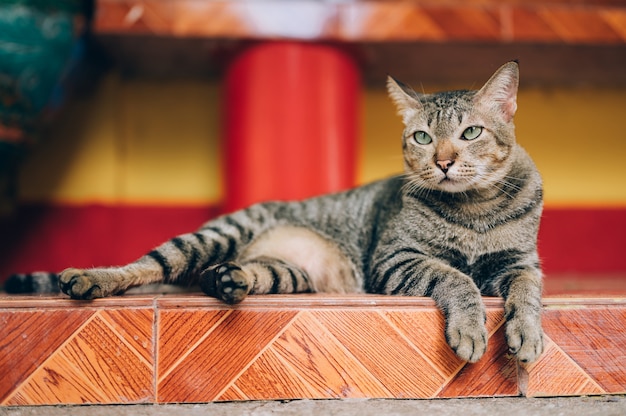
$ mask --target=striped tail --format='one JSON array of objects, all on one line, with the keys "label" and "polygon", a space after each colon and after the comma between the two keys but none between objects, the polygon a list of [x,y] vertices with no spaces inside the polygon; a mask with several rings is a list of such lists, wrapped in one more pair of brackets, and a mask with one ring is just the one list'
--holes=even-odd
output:
[{"label": "striped tail", "polygon": [[32,294],[55,293],[60,293],[58,276],[56,273],[46,272],[32,272],[34,273],[22,274],[14,274],[9,277],[4,284],[4,289],[7,293],[14,294]]}]

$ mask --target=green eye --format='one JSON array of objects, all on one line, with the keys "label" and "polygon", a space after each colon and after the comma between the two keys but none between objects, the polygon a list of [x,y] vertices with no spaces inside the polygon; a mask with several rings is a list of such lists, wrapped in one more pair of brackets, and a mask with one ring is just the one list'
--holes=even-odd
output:
[{"label": "green eye", "polygon": [[422,131],[416,131],[413,135],[414,138],[418,144],[425,145],[432,143],[432,139],[426,132]]},{"label": "green eye", "polygon": [[473,140],[480,136],[483,130],[483,128],[478,126],[471,126],[473,127],[469,127],[463,132],[462,137],[462,139],[467,140]]}]

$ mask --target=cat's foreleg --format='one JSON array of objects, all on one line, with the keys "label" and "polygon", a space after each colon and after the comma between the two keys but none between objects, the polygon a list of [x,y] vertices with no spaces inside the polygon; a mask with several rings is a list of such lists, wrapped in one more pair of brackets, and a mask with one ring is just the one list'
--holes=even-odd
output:
[{"label": "cat's foreleg", "polygon": [[510,352],[515,354],[520,362],[527,363],[536,361],[543,351],[543,333],[541,321],[542,304],[541,300],[542,286],[541,273],[535,269],[530,268],[511,272],[500,279],[500,288],[501,294],[505,299],[505,305],[504,309],[506,322],[506,337]]},{"label": "cat's foreleg", "polygon": [[[479,290],[471,278],[448,265],[435,259],[422,256],[411,257],[401,252],[397,252],[395,260],[391,257],[383,258],[378,264],[381,268],[377,282],[379,286],[374,292],[398,295],[421,296],[431,296],[444,315],[446,324],[445,335],[448,344],[460,359],[471,362],[477,362],[487,349],[486,313]],[[388,263],[386,268],[382,269],[384,263]]]},{"label": "cat's foreleg", "polygon": [[204,228],[194,233],[180,235],[166,242],[132,263],[119,267],[80,269],[70,268],[62,272],[59,277],[59,285],[62,291],[75,299],[90,299],[103,297],[121,293],[132,287],[155,283],[186,284],[194,284],[201,271],[212,264],[228,260],[236,254],[238,240],[221,229],[215,227]]},{"label": "cat's foreleg", "polygon": [[488,337],[485,325],[486,321],[486,313],[480,292],[470,277],[446,265],[435,266],[431,271],[425,270],[420,278],[427,280],[429,288],[424,295],[431,296],[444,315],[446,323],[445,335],[447,342],[459,358],[472,363],[478,361],[483,355],[487,348]]},{"label": "cat's foreleg", "polygon": [[62,291],[74,299],[81,299],[86,300],[124,293],[128,288],[163,281],[162,276],[162,271],[157,263],[143,256],[140,260],[122,267],[100,268],[82,269],[70,268],[63,271],[59,276],[59,286]]}]

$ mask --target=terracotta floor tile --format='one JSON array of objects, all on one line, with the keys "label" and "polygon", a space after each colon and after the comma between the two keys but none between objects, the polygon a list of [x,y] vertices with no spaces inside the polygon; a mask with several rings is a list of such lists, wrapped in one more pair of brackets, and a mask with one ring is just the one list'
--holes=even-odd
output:
[{"label": "terracotta floor tile", "polygon": [[381,383],[366,367],[347,351],[345,346],[334,337],[328,331],[314,316],[311,312],[301,312],[293,323],[275,342],[271,348],[291,367],[292,371],[298,374],[302,384],[314,394],[306,397],[335,398],[392,397],[390,393]]},{"label": "terracotta floor tile", "polygon": [[7,400],[7,404],[42,404],[125,403],[154,401],[152,367],[148,365],[140,358],[140,354],[127,346],[120,338],[100,317],[96,316],[47,360]]},{"label": "terracotta floor tile", "polygon": [[544,312],[544,329],[546,333],[559,347],[566,354],[574,361],[608,393],[626,393],[626,306],[616,306],[569,309],[549,309]]},{"label": "terracotta floor tile", "polygon": [[8,395],[15,389],[27,378],[76,331],[91,317],[94,311],[90,310],[56,310],[26,311],[18,309],[14,311],[8,310],[0,311],[0,325],[2,332],[0,339],[0,384],[0,404],[4,402]]},{"label": "terracotta floor tile", "polygon": [[380,312],[414,345],[426,345],[429,347],[420,349],[429,362],[441,375],[445,380],[459,371],[464,364],[464,362],[458,358],[454,352],[448,345],[445,339],[444,317],[439,311],[433,310],[414,310],[412,311],[386,311]]},{"label": "terracotta floor tile", "polygon": [[224,310],[200,309],[192,309],[174,310],[167,309],[159,311],[157,331],[157,342],[158,346],[157,353],[158,359],[157,372],[157,376],[160,380],[171,369],[177,360],[181,360],[189,353],[191,348],[212,330],[216,324],[222,320],[230,311]]},{"label": "terracotta floor tile", "polygon": [[240,397],[246,400],[266,400],[297,399],[312,398],[317,397],[315,393],[305,381],[287,364],[270,348],[257,358],[249,368],[238,377],[234,385],[235,389],[229,389],[217,400],[233,400],[233,397]]},{"label": "terracotta floor tile", "polygon": [[528,384],[525,388],[527,397],[550,396],[563,396],[583,394],[600,394],[604,392],[592,378],[553,342],[550,338],[546,336],[544,352],[538,361],[527,367],[528,377]]},{"label": "terracotta floor tile", "polygon": [[230,387],[214,401],[246,401],[251,399],[244,394],[238,389],[236,385]]},{"label": "terracotta floor tile", "polygon": [[421,344],[417,345],[411,343],[382,317],[378,311],[360,310],[342,310],[338,311],[316,311],[314,315],[348,351],[358,359],[391,393],[393,397],[399,398],[406,397],[425,398],[432,397],[441,387],[445,379],[429,361],[421,350],[430,347]]},{"label": "terracotta floor tile", "polygon": [[445,343],[443,318],[430,299],[375,296],[258,296],[233,308],[198,294],[164,296],[124,296],[79,303],[63,297],[0,297],[0,324],[4,334],[0,341],[0,404],[115,403],[158,402],[199,402],[226,400],[350,397],[408,397],[415,398],[517,395],[520,388],[530,396],[626,393],[626,300],[622,298],[578,297],[544,299],[544,329],[546,333],[546,350],[538,361],[517,373],[517,362],[506,352],[501,299],[486,298],[489,350],[478,363],[469,365],[460,361]]},{"label": "terracotta floor tile", "polygon": [[130,308],[126,309],[102,310],[99,317],[109,323],[124,341],[125,341],[151,365],[154,363],[153,357],[154,353],[153,339],[154,325],[154,309],[149,309]]},{"label": "terracotta floor tile", "polygon": [[[158,402],[201,402],[214,400],[234,382],[241,371],[250,365],[254,360],[296,315],[297,311],[265,310],[258,311],[234,310],[222,321],[189,353],[183,351],[184,357],[181,362],[176,362],[175,368],[166,370],[167,375],[158,381]],[[214,311],[208,311],[212,316]]]},{"label": "terracotta floor tile", "polygon": [[502,324],[497,331],[489,338],[488,348],[486,353],[478,362],[473,364],[465,363],[462,369],[445,387],[438,397],[474,397],[497,396],[516,396],[520,394],[517,377],[517,363],[515,358],[508,353],[508,347],[504,335],[504,327]]}]

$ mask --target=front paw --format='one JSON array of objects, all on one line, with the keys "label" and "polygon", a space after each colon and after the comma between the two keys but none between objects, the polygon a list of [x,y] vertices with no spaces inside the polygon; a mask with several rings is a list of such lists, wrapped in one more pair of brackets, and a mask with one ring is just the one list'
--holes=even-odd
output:
[{"label": "front paw", "polygon": [[485,352],[487,347],[488,337],[484,322],[478,319],[473,319],[466,317],[448,319],[446,330],[446,338],[449,345],[459,358],[472,363],[476,362],[482,357]]},{"label": "front paw", "polygon": [[541,325],[541,320],[539,317],[527,316],[515,316],[506,323],[506,337],[510,352],[516,355],[517,359],[523,363],[531,363],[537,360],[543,351],[543,333]]},{"label": "front paw", "polygon": [[83,270],[70,268],[63,271],[59,276],[59,285],[61,290],[72,298],[75,299],[82,299],[87,300],[106,296],[99,284],[98,279],[87,270]]}]

